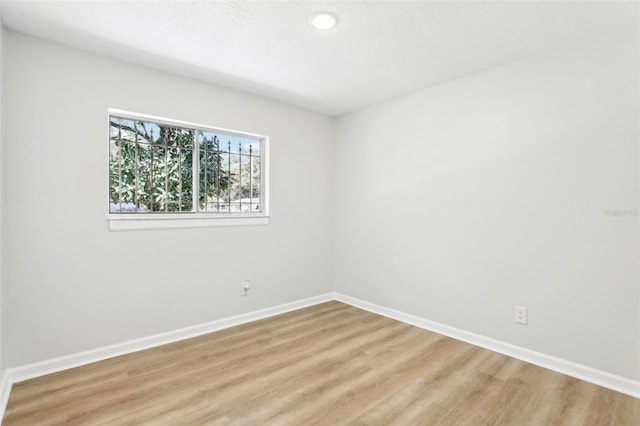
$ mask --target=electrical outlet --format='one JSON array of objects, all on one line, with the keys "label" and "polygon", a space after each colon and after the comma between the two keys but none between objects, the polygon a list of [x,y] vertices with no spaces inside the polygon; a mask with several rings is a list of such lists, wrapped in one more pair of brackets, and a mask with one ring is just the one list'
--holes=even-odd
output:
[{"label": "electrical outlet", "polygon": [[526,307],[518,306],[514,306],[515,323],[516,322],[517,323],[526,325],[528,322],[527,313],[527,309]]},{"label": "electrical outlet", "polygon": [[249,294],[250,286],[250,281],[248,280],[246,280],[241,283],[241,294],[242,296],[246,296]]}]

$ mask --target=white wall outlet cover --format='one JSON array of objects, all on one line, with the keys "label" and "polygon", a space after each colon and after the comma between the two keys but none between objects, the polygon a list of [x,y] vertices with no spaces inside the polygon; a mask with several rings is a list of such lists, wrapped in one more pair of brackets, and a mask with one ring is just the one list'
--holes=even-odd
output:
[{"label": "white wall outlet cover", "polygon": [[515,322],[521,324],[525,324],[525,326],[528,322],[527,308],[526,307],[518,306],[514,306],[514,310]]},{"label": "white wall outlet cover", "polygon": [[248,280],[246,280],[241,283],[241,295],[245,296],[248,295],[250,288],[250,281]]}]

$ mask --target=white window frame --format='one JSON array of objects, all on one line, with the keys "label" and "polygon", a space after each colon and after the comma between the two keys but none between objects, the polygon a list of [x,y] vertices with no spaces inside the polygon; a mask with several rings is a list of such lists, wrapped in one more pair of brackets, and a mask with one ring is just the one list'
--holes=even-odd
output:
[{"label": "white window frame", "polygon": [[[157,229],[252,225],[265,225],[269,223],[269,136],[234,130],[156,116],[132,112],[109,107],[107,117],[107,141],[110,141],[110,116],[115,115],[125,118],[144,121],[150,121],[178,127],[192,128],[198,130],[217,132],[225,134],[248,137],[261,140],[261,213],[230,212],[220,213],[202,212],[166,213],[136,213],[132,214],[118,213],[111,213],[109,207],[110,200],[108,183],[106,196],[107,202],[107,218],[110,231]],[[107,144],[107,158],[109,158],[109,144]]]}]

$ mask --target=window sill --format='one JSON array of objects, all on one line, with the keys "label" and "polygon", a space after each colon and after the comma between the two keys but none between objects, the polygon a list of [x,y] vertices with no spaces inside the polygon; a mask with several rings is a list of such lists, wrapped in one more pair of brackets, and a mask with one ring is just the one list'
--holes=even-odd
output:
[{"label": "window sill", "polygon": [[168,214],[148,216],[119,215],[109,214],[107,218],[110,231],[148,230],[155,229],[174,229],[229,226],[242,226],[265,225],[269,223],[269,216],[227,216],[191,215],[187,216],[181,215],[174,215]]}]

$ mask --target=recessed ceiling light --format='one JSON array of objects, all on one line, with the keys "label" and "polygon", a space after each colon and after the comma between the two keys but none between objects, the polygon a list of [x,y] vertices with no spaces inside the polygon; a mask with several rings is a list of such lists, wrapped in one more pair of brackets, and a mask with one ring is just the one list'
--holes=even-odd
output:
[{"label": "recessed ceiling light", "polygon": [[323,30],[329,29],[333,27],[337,24],[338,20],[337,16],[329,12],[320,12],[311,16],[309,20],[312,26],[318,29]]}]

